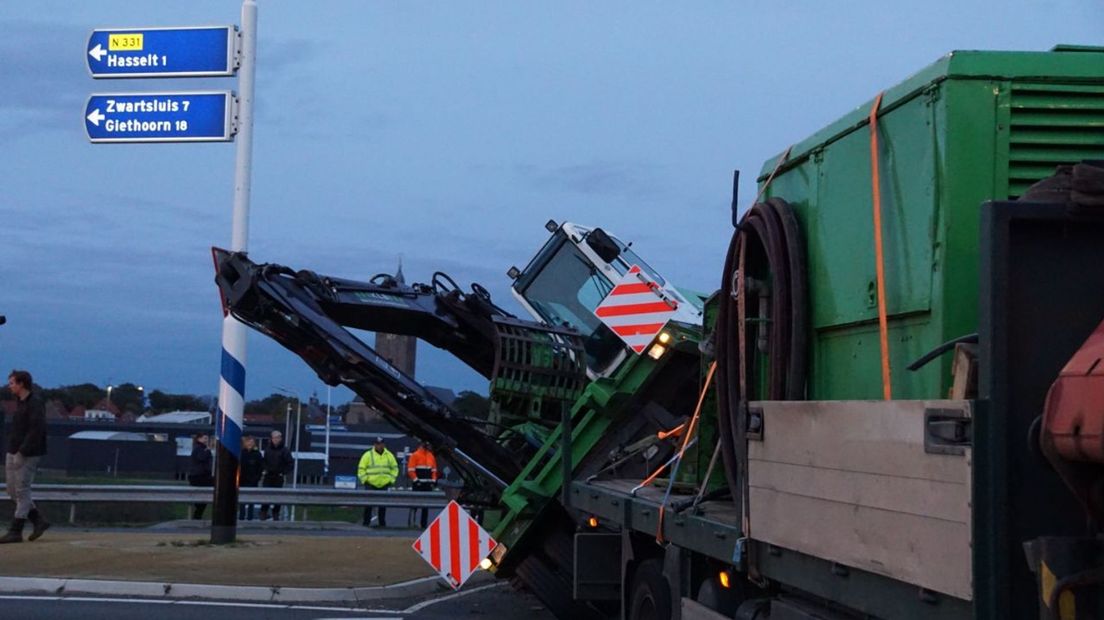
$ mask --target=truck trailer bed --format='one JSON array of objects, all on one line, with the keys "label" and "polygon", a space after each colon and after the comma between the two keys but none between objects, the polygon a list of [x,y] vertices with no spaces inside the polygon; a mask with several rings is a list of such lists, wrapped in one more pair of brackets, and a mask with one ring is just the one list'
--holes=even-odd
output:
[{"label": "truck trailer bed", "polygon": [[[672,489],[663,518],[663,538],[679,546],[731,564],[734,560],[737,542],[741,536],[739,508],[730,501],[706,501],[679,513],[669,508],[693,497],[685,492],[677,493]],[[639,484],[639,480],[613,479],[573,482],[571,486],[571,507],[593,514],[602,522],[619,525],[624,529],[655,535],[658,531],[660,508],[667,487],[647,486],[632,494],[632,489]]]}]

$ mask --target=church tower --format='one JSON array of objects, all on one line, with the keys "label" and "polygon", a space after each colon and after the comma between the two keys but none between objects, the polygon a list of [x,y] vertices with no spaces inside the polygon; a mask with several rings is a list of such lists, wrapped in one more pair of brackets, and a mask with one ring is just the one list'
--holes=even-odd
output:
[{"label": "church tower", "polygon": [[[416,349],[417,339],[411,336],[399,335],[376,332],[374,348],[379,355],[388,360],[390,364],[412,379],[415,375]],[[397,271],[393,279],[400,285],[406,285],[402,269],[402,262],[400,257]]]}]

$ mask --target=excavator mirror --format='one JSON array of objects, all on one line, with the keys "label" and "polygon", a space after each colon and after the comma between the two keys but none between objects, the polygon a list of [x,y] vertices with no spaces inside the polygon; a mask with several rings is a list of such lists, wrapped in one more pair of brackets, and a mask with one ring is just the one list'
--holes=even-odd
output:
[{"label": "excavator mirror", "polygon": [[620,255],[621,249],[611,237],[600,228],[595,228],[586,235],[586,244],[605,262],[610,263]]}]

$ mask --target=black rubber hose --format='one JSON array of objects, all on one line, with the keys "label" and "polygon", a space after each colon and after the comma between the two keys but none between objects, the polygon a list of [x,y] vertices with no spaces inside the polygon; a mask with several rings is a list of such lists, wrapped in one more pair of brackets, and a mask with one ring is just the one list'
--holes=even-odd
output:
[{"label": "black rubber hose", "polygon": [[809,337],[808,298],[808,278],[805,242],[793,208],[781,198],[770,198],[768,203],[776,212],[783,226],[789,268],[790,290],[790,346],[785,399],[790,400],[804,400],[807,378]]},{"label": "black rubber hose", "polygon": [[739,468],[740,457],[736,452],[736,420],[732,414],[734,408],[730,405],[738,400],[738,358],[734,358],[732,351],[739,344],[734,318],[737,309],[733,297],[733,291],[739,287],[734,280],[737,269],[741,235],[739,226],[734,233],[726,254],[721,291],[721,300],[716,321],[715,338],[716,368],[715,372],[718,401],[718,434],[720,438],[722,461],[728,486],[733,498],[741,498],[742,494],[737,475]]},{"label": "black rubber hose", "polygon": [[928,363],[954,348],[957,344],[964,343],[971,343],[975,344],[979,342],[979,333],[972,333],[948,341],[941,344],[910,364],[906,369],[910,371],[918,371]]},{"label": "black rubber hose", "polygon": [[[805,244],[795,212],[787,202],[779,198],[772,198],[764,203],[757,203],[745,214],[733,235],[725,261],[717,323],[717,359],[718,421],[722,445],[721,450],[729,488],[734,497],[742,497],[739,472],[745,459],[745,434],[742,402],[760,399],[781,400],[800,400],[806,397],[809,338],[809,306],[807,261]],[[740,285],[734,278],[742,278],[745,283],[752,279],[766,283],[769,308],[769,322],[747,321],[745,327],[745,351],[748,394],[740,394],[740,364],[738,303],[732,292]],[[768,329],[765,384],[759,381],[760,373],[756,344],[763,329]],[[750,319],[756,312],[758,301],[749,296],[745,300],[745,310]],[[737,274],[741,247],[745,247],[745,273]]]},{"label": "black rubber hose", "polygon": [[[766,398],[776,400],[784,399],[785,368],[786,356],[772,355],[769,352],[788,351],[788,337],[789,329],[783,325],[788,322],[789,283],[788,272],[788,262],[785,257],[783,236],[781,225],[773,209],[768,206],[749,212],[748,223],[758,235],[761,249],[765,252],[765,263],[768,277],[762,279],[768,281],[770,306],[769,310],[768,368]],[[754,332],[758,341],[758,334],[764,327],[762,323],[757,323]],[[752,243],[749,250],[756,246]]]}]

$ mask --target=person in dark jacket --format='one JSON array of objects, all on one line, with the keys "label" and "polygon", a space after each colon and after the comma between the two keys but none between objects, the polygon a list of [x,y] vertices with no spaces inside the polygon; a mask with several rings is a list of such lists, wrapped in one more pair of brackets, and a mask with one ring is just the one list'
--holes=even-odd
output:
[{"label": "person in dark jacket", "polygon": [[30,373],[24,370],[13,370],[8,377],[8,387],[17,400],[7,437],[7,449],[5,465],[6,485],[8,493],[15,505],[14,518],[7,533],[0,539],[0,543],[22,542],[22,534],[26,520],[31,520],[33,530],[28,539],[33,541],[39,538],[50,525],[40,514],[32,498],[31,487],[41,459],[46,453],[46,425],[44,404],[41,399],[33,390],[33,381]]},{"label": "person in dark jacket", "polygon": [[[257,487],[263,474],[263,457],[257,448],[255,438],[246,435],[242,441],[240,464],[239,487]],[[238,520],[254,520],[254,511],[255,505],[251,503],[240,504]]]},{"label": "person in dark jacket", "polygon": [[[284,486],[285,476],[292,473],[294,462],[291,452],[282,442],[283,434],[275,429],[270,436],[270,442],[263,455],[264,472],[262,482],[262,487],[280,488]],[[268,520],[271,516],[272,520],[279,520],[281,505],[274,505],[270,506],[266,504],[261,506],[261,520]]]},{"label": "person in dark jacket", "polygon": [[[188,481],[191,486],[200,487],[214,487],[214,482],[212,471],[212,455],[208,445],[208,435],[199,433],[193,436],[193,443],[188,475]],[[193,518],[201,520],[207,503],[196,503],[194,507]]]}]

